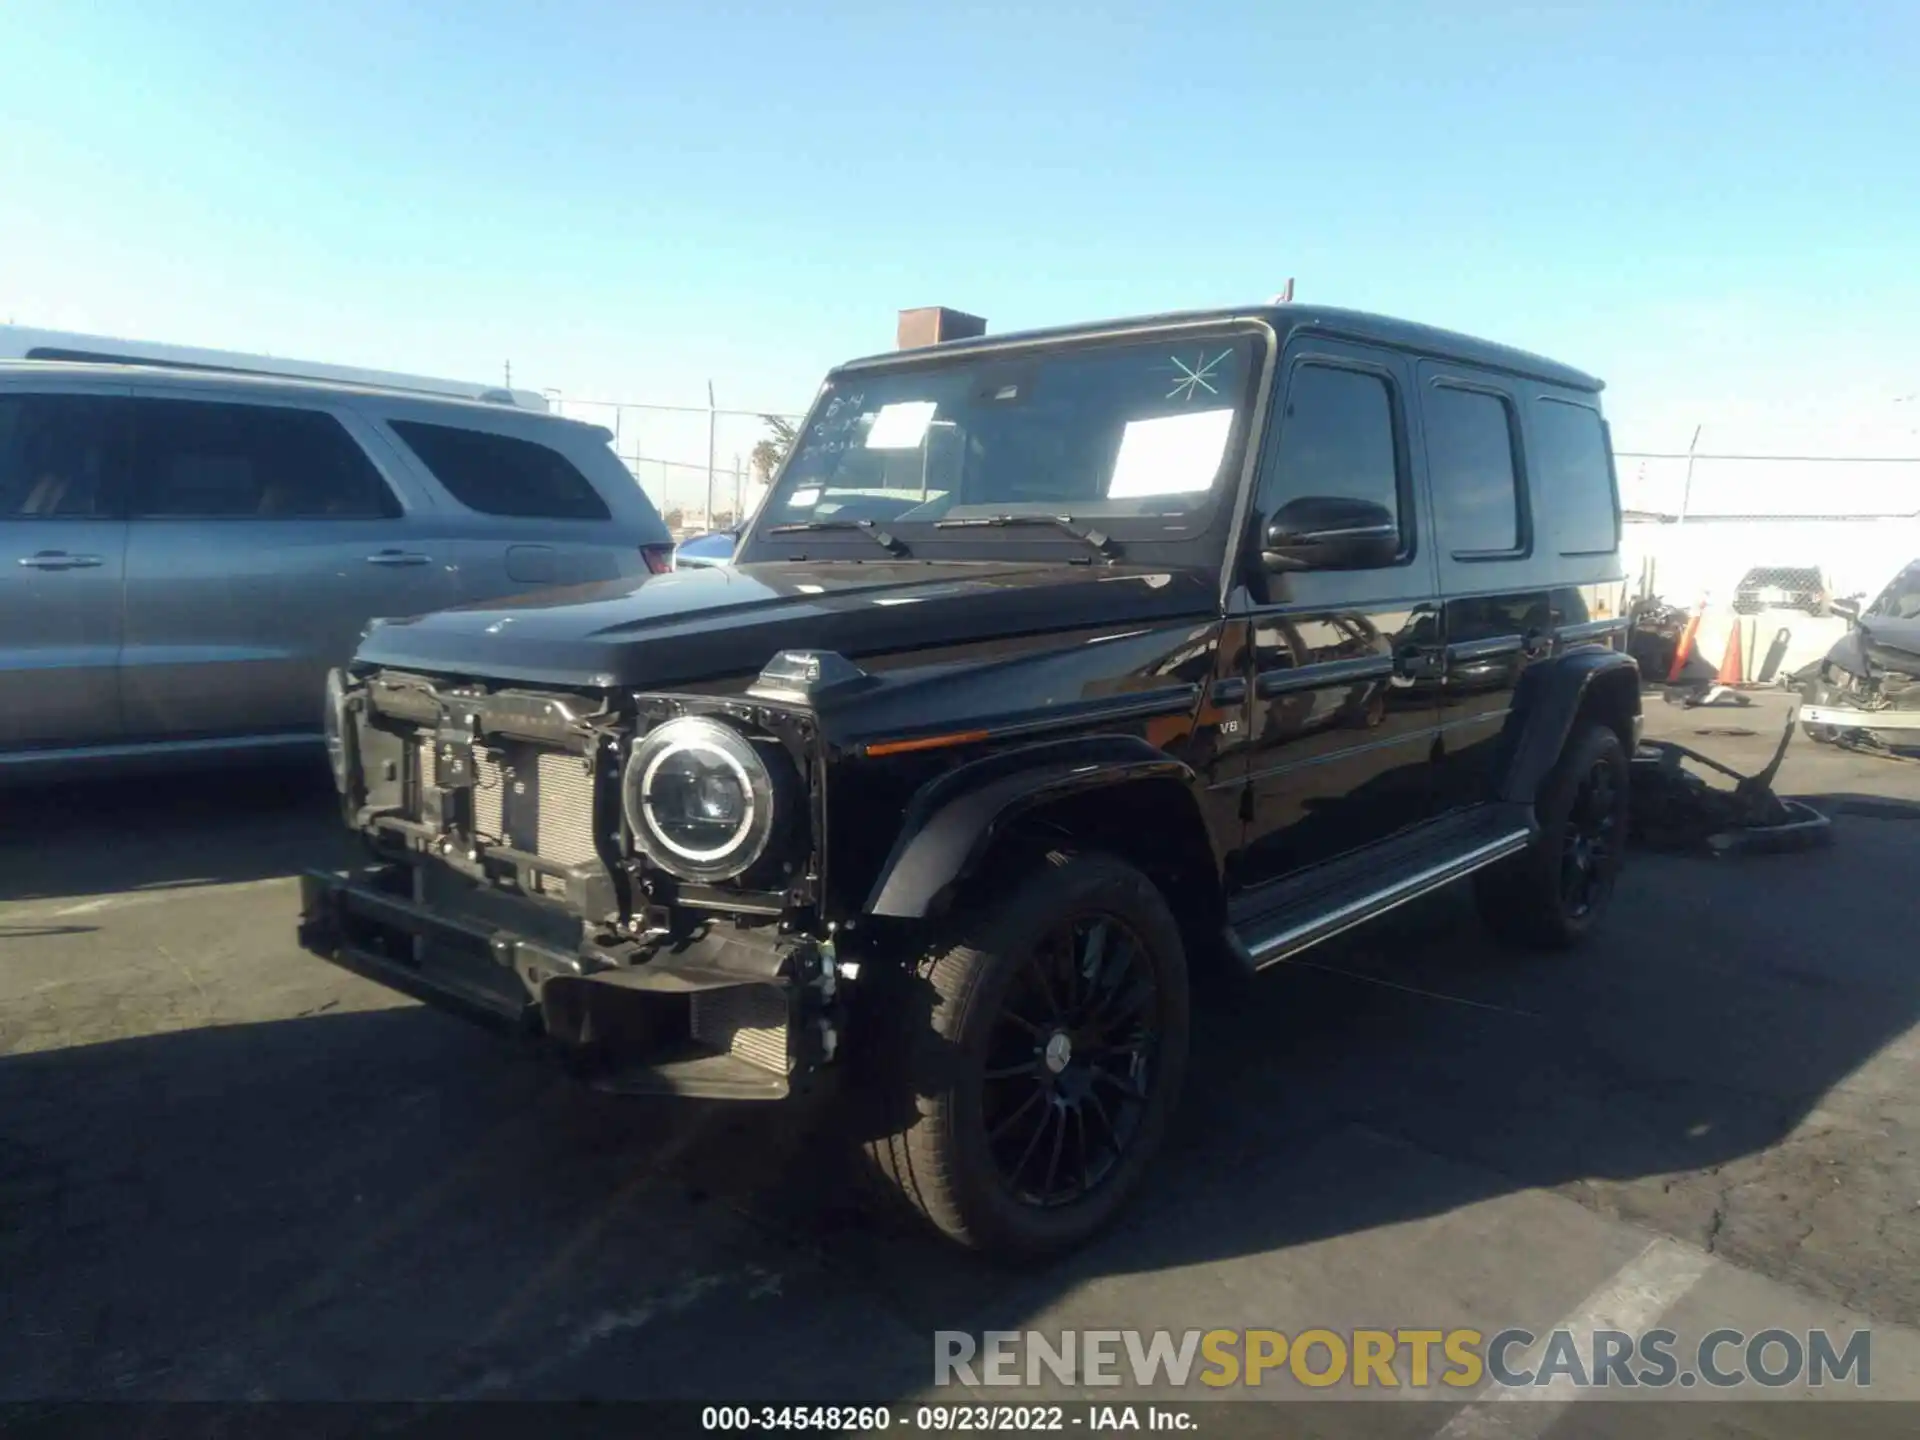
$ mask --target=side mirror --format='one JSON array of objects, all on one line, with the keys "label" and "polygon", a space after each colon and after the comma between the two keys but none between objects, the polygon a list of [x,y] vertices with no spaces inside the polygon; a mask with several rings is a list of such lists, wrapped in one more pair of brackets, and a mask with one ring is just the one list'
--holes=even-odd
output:
[{"label": "side mirror", "polygon": [[1341,570],[1382,568],[1395,562],[1400,550],[1400,530],[1394,515],[1384,507],[1369,501],[1343,497],[1311,496],[1290,500],[1269,520],[1263,537],[1262,562],[1269,571]]},{"label": "side mirror", "polygon": [[1861,613],[1861,605],[1858,597],[1838,597],[1830,600],[1828,608],[1833,612],[1842,615],[1851,622],[1857,622]]}]

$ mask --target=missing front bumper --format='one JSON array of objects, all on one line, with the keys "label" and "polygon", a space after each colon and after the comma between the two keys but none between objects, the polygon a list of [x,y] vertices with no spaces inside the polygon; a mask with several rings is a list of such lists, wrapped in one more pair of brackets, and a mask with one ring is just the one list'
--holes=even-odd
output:
[{"label": "missing front bumper", "polygon": [[832,1050],[832,1020],[815,985],[820,958],[805,945],[777,945],[716,930],[657,950],[642,964],[607,967],[510,929],[448,914],[404,897],[405,867],[381,867],[354,875],[312,870],[303,875],[299,939],[303,948],[339,966],[434,1006],[498,1029],[539,1038],[582,1079],[610,1091],[740,1099],[782,1099],[823,1064]]}]

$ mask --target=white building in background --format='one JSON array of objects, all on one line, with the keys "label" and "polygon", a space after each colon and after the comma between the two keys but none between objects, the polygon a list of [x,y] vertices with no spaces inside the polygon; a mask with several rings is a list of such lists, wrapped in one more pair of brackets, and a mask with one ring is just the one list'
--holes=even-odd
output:
[{"label": "white building in background", "polygon": [[1627,524],[1630,575],[1638,575],[1643,556],[1656,564],[1654,589],[1676,603],[1690,603],[1697,592],[1709,592],[1709,600],[1728,597],[1746,569],[1757,566],[1818,566],[1828,575],[1832,594],[1871,593],[1920,552],[1920,459],[1695,458],[1690,479],[1685,457],[1638,458],[1624,453],[1616,461]]}]

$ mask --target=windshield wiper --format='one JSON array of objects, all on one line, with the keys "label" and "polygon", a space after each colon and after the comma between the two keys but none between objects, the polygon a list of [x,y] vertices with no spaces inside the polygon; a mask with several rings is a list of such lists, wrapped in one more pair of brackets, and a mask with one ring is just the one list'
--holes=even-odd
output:
[{"label": "windshield wiper", "polygon": [[768,533],[776,535],[795,533],[846,531],[862,533],[884,547],[890,554],[903,557],[911,554],[907,545],[888,532],[879,528],[873,520],[819,520],[784,524],[771,527]]},{"label": "windshield wiper", "polygon": [[934,522],[934,528],[1002,528],[1018,526],[1044,526],[1054,529],[1087,545],[1107,560],[1118,559],[1122,553],[1121,547],[1104,533],[1075,524],[1071,516],[1059,516],[1032,514],[1002,514],[991,516],[943,519]]}]

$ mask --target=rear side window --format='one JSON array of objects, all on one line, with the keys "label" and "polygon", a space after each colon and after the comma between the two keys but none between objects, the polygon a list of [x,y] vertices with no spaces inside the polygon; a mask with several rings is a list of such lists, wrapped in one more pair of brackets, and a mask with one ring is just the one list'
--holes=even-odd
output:
[{"label": "rear side window", "polygon": [[1589,407],[1541,396],[1533,405],[1531,457],[1537,492],[1544,496],[1559,551],[1563,554],[1605,554],[1619,548],[1619,520],[1608,438],[1599,414]]},{"label": "rear side window", "polygon": [[544,445],[516,437],[412,421],[390,421],[391,427],[456,501],[479,513],[510,517],[605,521],[612,519],[609,507],[582,472],[565,455]]},{"label": "rear side window", "polygon": [[97,396],[0,393],[0,520],[109,518],[117,513],[124,449],[122,443],[125,400]]},{"label": "rear side window", "polygon": [[1423,407],[1428,463],[1439,538],[1443,548],[1458,559],[1516,554],[1523,542],[1517,435],[1510,406],[1501,395],[1443,384],[1428,387]]},{"label": "rear side window", "polygon": [[396,517],[402,512],[394,496],[363,451],[335,418],[320,411],[240,404],[138,399],[135,404],[135,514],[150,518],[180,518],[316,520]]},{"label": "rear side window", "polygon": [[1295,497],[1326,496],[1372,501],[1393,513],[1404,535],[1407,527],[1401,513],[1393,392],[1384,378],[1375,374],[1320,364],[1304,364],[1295,369],[1289,386],[1276,461],[1279,492],[1268,499],[1269,513]]}]

